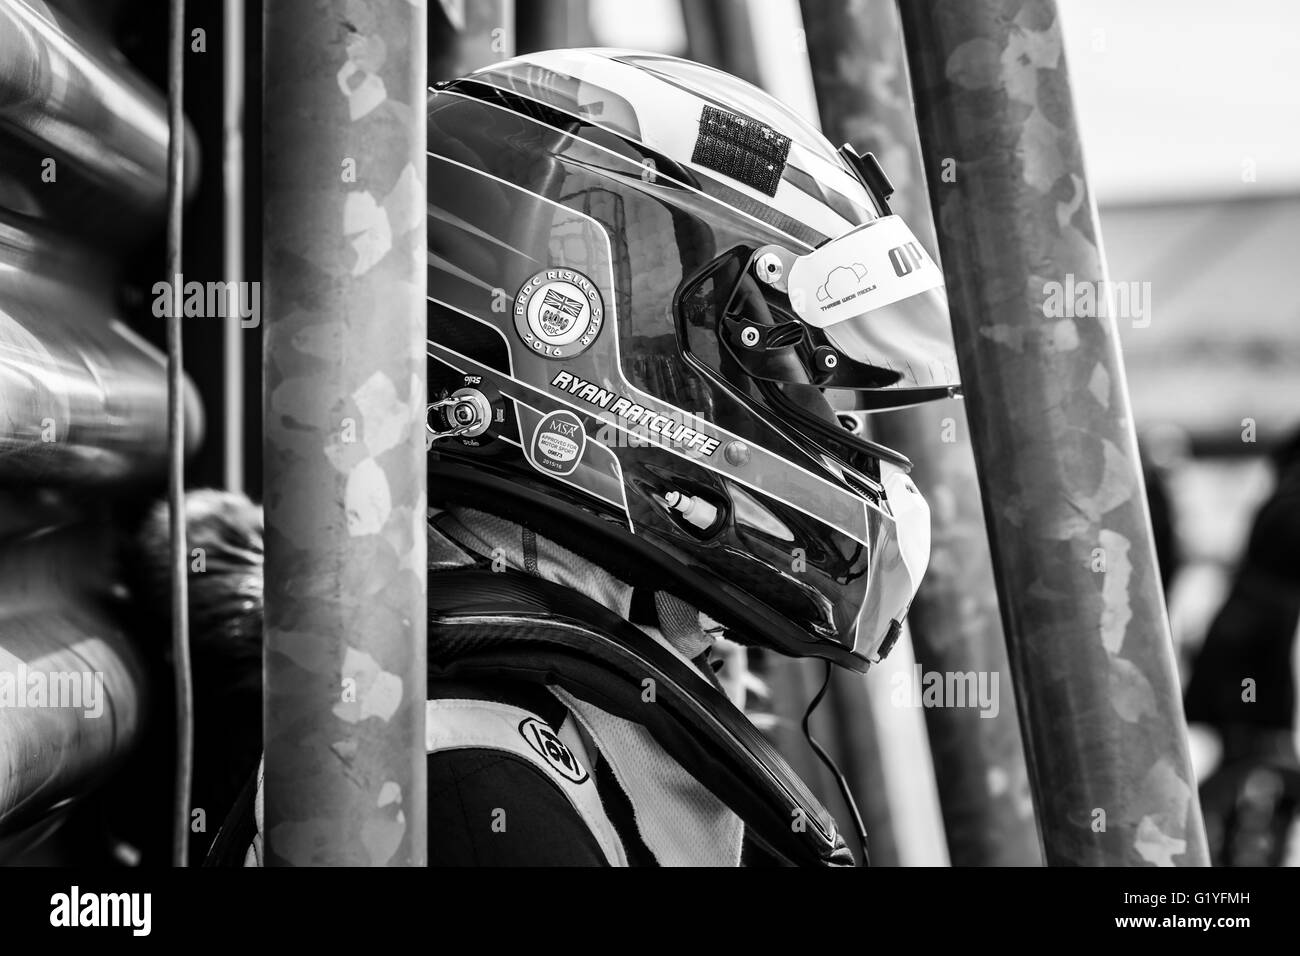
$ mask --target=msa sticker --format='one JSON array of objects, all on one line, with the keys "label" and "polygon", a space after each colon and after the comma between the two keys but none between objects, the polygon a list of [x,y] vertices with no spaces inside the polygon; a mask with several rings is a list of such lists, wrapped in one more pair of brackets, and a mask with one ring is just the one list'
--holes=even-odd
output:
[{"label": "msa sticker", "polygon": [[826,328],[942,286],[943,274],[899,216],[887,216],[870,222],[796,259],[790,270],[787,283],[791,304],[803,322],[818,328]]},{"label": "msa sticker", "polygon": [[514,300],[514,318],[516,331],[527,346],[536,353],[549,359],[558,360],[570,358],[580,354],[593,344],[604,324],[603,302],[596,286],[582,273],[569,269],[556,268],[537,273],[521,287]]},{"label": "msa sticker", "polygon": [[577,784],[584,783],[588,778],[588,774],[571,750],[548,725],[535,718],[529,717],[521,722],[518,728],[525,741],[556,771],[571,782]]},{"label": "msa sticker", "polygon": [[539,469],[558,476],[566,476],[574,472],[581,460],[587,438],[580,419],[572,412],[561,410],[546,415],[535,429],[530,446],[530,456],[535,466]]}]

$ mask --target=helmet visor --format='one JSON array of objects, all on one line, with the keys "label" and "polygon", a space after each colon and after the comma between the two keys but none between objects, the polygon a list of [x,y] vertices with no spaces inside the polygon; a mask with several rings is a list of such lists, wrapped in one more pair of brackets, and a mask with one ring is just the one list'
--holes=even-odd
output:
[{"label": "helmet visor", "polygon": [[796,259],[789,272],[787,288],[791,307],[802,321],[823,331],[834,347],[855,362],[896,372],[899,378],[887,389],[950,388],[960,384],[942,272],[899,216],[892,215],[868,222]]}]

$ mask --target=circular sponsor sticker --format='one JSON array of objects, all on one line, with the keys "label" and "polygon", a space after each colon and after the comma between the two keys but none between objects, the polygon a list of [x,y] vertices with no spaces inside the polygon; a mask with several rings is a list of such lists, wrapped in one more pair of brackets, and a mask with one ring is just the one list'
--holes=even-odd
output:
[{"label": "circular sponsor sticker", "polygon": [[533,434],[530,447],[530,457],[537,468],[555,475],[563,476],[571,474],[580,463],[587,439],[586,433],[578,416],[566,410],[559,410],[546,415],[539,423]]},{"label": "circular sponsor sticker", "polygon": [[603,302],[596,286],[587,276],[575,270],[562,268],[553,268],[534,274],[520,289],[515,298],[514,313],[516,331],[527,346],[536,353],[550,359],[565,359],[581,354],[595,341],[604,324]]}]

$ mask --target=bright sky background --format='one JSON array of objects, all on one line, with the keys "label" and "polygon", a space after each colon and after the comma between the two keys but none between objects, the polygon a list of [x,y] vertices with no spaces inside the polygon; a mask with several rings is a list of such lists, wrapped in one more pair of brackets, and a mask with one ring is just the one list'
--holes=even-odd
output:
[{"label": "bright sky background", "polygon": [[[1060,0],[1068,60],[1084,136],[1085,156],[1099,201],[1204,195],[1300,192],[1300,1],[1286,0]],[[1244,160],[1254,160],[1257,183],[1243,183],[1242,172]]]},{"label": "bright sky background", "polygon": [[[1102,204],[1128,200],[1300,192],[1300,0],[1059,0],[1073,85],[1093,187]],[[608,44],[673,51],[684,46],[684,26],[675,0],[596,0],[591,9],[598,35]],[[761,13],[761,34],[797,29],[797,0],[748,0]],[[803,85],[774,74],[766,81],[795,108],[805,107]],[[1252,162],[1256,182],[1242,180]],[[787,62],[768,65],[775,70],[793,65]]]}]

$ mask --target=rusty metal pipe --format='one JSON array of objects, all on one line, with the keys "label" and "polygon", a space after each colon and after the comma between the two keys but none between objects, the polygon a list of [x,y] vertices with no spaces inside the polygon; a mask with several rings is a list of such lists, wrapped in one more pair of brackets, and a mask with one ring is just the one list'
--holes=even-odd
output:
[{"label": "rusty metal pipe", "polygon": [[1208,857],[1145,496],[1114,315],[1059,315],[1051,303],[1064,286],[1104,291],[1107,275],[1095,205],[1085,174],[1055,2],[1009,5],[998,0],[912,0],[899,4],[930,196],[933,204],[1003,620],[1046,862],[1082,865],[1205,865]]}]

